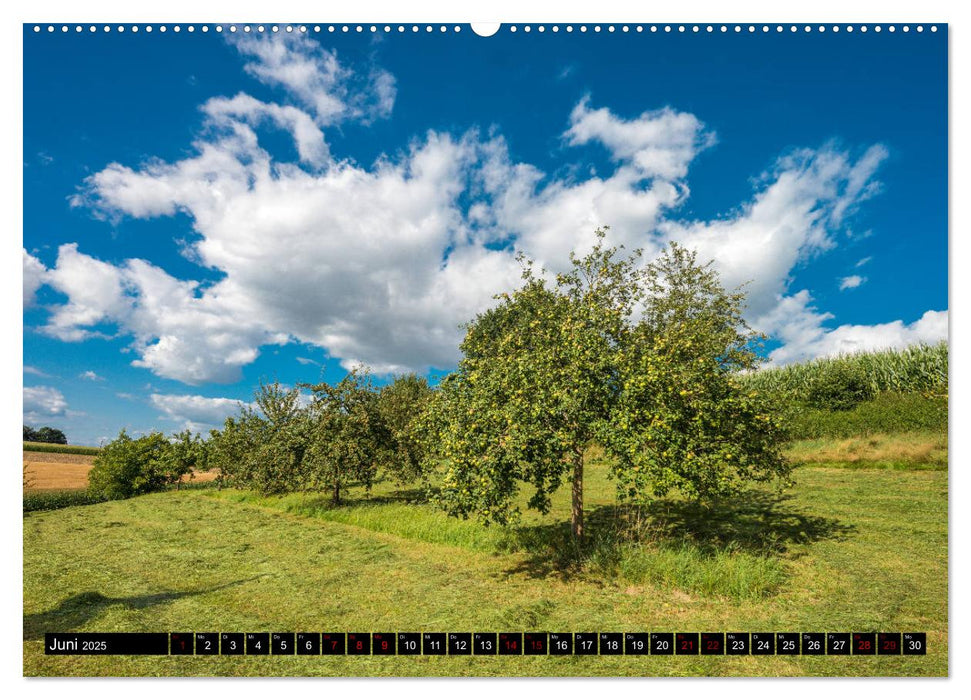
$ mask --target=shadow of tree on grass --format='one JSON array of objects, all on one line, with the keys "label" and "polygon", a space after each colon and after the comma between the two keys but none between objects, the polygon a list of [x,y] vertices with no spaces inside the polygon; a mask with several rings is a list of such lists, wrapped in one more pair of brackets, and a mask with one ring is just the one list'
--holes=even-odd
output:
[{"label": "shadow of tree on grass", "polygon": [[792,496],[751,489],[733,498],[708,505],[673,499],[661,499],[648,506],[612,505],[598,506],[586,512],[585,523],[586,536],[581,543],[573,539],[569,522],[524,526],[511,531],[505,546],[511,551],[526,553],[524,559],[504,574],[521,574],[538,579],[553,577],[568,581],[582,574],[585,566],[592,562],[607,565],[618,562],[633,549],[649,549],[660,552],[690,549],[697,560],[712,559],[738,553],[756,557],[776,558],[793,555],[791,547],[826,540],[842,540],[855,531],[854,527],[835,519],[809,513],[791,504]]},{"label": "shadow of tree on grass", "polygon": [[363,506],[398,504],[406,505],[423,504],[428,503],[433,496],[438,493],[439,488],[401,488],[390,492],[367,495],[359,491],[351,492],[351,495],[343,495],[339,504],[335,505],[327,492],[304,492],[306,496],[301,505],[306,508],[314,510],[348,509]]},{"label": "shadow of tree on grass", "polygon": [[209,588],[184,591],[170,591],[137,596],[121,597],[107,597],[96,591],[87,591],[64,599],[56,608],[42,612],[23,616],[23,641],[42,640],[46,632],[62,632],[75,631],[96,617],[108,607],[120,604],[130,609],[140,610],[173,602],[180,599],[214,592],[263,578],[265,575],[257,576],[230,582]]}]

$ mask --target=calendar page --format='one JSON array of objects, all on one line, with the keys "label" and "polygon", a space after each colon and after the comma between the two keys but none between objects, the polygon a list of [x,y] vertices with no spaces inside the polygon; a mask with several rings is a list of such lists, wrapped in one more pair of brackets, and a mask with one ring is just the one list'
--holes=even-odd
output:
[{"label": "calendar page", "polygon": [[923,676],[948,676],[948,327],[948,23],[464,23],[328,23],[322,6],[301,22],[28,22],[23,25],[23,670],[24,676],[604,676]]}]

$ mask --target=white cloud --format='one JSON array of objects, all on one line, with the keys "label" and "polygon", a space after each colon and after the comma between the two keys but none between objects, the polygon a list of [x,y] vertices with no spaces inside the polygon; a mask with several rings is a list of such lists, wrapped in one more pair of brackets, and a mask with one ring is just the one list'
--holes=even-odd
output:
[{"label": "white cloud", "polygon": [[842,277],[839,283],[839,288],[841,291],[849,289],[853,289],[858,287],[865,283],[867,278],[857,275],[850,275],[852,276]]},{"label": "white cloud", "polygon": [[33,366],[28,365],[24,365],[23,369],[23,373],[46,378],[52,377],[49,374]]},{"label": "white cloud", "polygon": [[863,172],[872,173],[873,164],[885,150],[880,146],[871,147],[856,162],[848,154],[830,145],[816,151],[803,149],[784,156],[761,179],[763,186],[750,203],[744,205],[736,215],[712,221],[691,223],[665,222],[660,226],[670,239],[680,241],[699,251],[699,258],[713,260],[726,286],[732,288],[744,284],[748,297],[748,318],[753,319],[768,313],[787,290],[792,272],[797,264],[836,245],[833,235],[843,214],[835,215],[837,209],[844,213],[857,204],[847,198],[850,191],[859,193],[870,189],[860,181]]},{"label": "white cloud", "polygon": [[329,157],[329,150],[322,131],[308,114],[297,108],[262,102],[248,95],[241,93],[230,99],[224,98],[212,98],[203,105],[202,110],[210,119],[210,125],[226,128],[231,131],[237,127],[237,122],[241,121],[254,128],[265,120],[269,120],[277,126],[290,132],[294,139],[301,161],[316,166],[320,166],[326,163]]},{"label": "white cloud", "polygon": [[[753,198],[730,215],[709,221],[679,221],[674,214],[689,195],[686,179],[690,163],[715,137],[696,116],[666,108],[626,120],[583,99],[572,112],[563,138],[568,145],[602,144],[614,163],[612,171],[551,177],[532,164],[513,161],[502,135],[426,133],[394,157],[383,156],[369,167],[331,157],[323,132],[346,119],[361,122],[389,113],[394,96],[394,78],[378,70],[354,73],[310,38],[265,35],[230,39],[247,59],[246,71],[266,84],[283,89],[292,104],[277,105],[244,94],[209,99],[202,107],[206,122],[190,156],[171,162],[152,160],[136,168],[114,162],[90,176],[72,202],[105,217],[148,218],[187,214],[198,237],[186,250],[191,260],[223,276],[214,285],[177,279],[148,261],[135,259],[113,264],[82,254],[74,243],[61,246],[56,265],[42,279],[68,299],[54,308],[43,332],[70,342],[110,332],[133,339],[134,365],[188,384],[235,381],[264,345],[298,342],[322,348],[348,368],[364,362],[380,373],[452,366],[457,359],[462,324],[492,303],[492,294],[519,284],[518,249],[554,271],[566,266],[569,252],[592,246],[594,228],[610,224],[609,243],[644,249],[648,261],[670,240],[680,240],[714,261],[729,288],[750,280],[748,317],[763,331],[799,295],[787,296],[795,267],[838,244],[840,231],[859,204],[880,191],[874,174],[888,153],[878,144],[855,158],[835,145],[789,152],[758,179]],[[281,161],[262,148],[258,128],[267,122],[290,133],[296,142],[299,163]],[[786,326],[795,356],[808,347],[826,351],[828,333],[803,304],[806,339]]]},{"label": "white cloud", "polygon": [[685,177],[689,164],[701,150],[715,143],[714,133],[704,131],[704,126],[694,115],[669,108],[644,113],[634,120],[623,120],[604,108],[592,110],[589,106],[589,98],[584,98],[570,114],[570,127],[564,135],[573,146],[598,141],[606,147],[616,161],[630,164],[645,178],[659,177],[669,181]]},{"label": "white cloud", "polygon": [[89,328],[105,322],[110,322],[124,309],[126,304],[120,271],[114,266],[78,252],[76,243],[60,245],[56,265],[46,273],[47,284],[68,297],[68,303],[55,307],[43,331],[50,335],[64,341],[79,341],[100,333]]},{"label": "white cloud", "polygon": [[79,378],[91,381],[104,381],[104,377],[101,376],[92,370],[88,370],[79,374]]},{"label": "white cloud", "polygon": [[[226,278],[208,288],[175,279],[146,261],[130,260],[100,275],[102,305],[91,300],[92,288],[56,312],[46,331],[63,339],[81,339],[91,333],[85,326],[110,319],[135,337],[136,365],[184,382],[234,381],[240,367],[256,359],[260,345],[296,340],[324,347],[348,366],[362,360],[381,373],[455,362],[461,325],[488,303],[492,294],[516,282],[519,273],[510,253],[490,250],[471,240],[456,200],[463,190],[463,174],[477,155],[478,141],[471,135],[461,139],[430,133],[397,161],[384,159],[369,170],[343,162],[317,174],[270,163],[264,151],[242,163],[219,143],[205,144],[203,153],[172,164],[154,163],[138,172],[115,164],[89,178],[86,198],[106,212],[144,218],[184,211],[191,215],[201,238],[191,250],[201,264],[225,272]],[[76,246],[62,246],[54,279],[67,294],[67,279],[107,264],[77,253]],[[230,168],[218,172],[210,163],[228,163]],[[455,249],[443,263],[444,250]]]},{"label": "white cloud", "polygon": [[295,32],[288,34],[229,34],[229,40],[247,60],[245,71],[267,85],[282,88],[303,107],[309,110],[318,125],[331,125],[349,118],[363,121],[390,116],[396,94],[395,81],[389,72],[374,68],[365,75],[358,75],[339,63],[336,53],[323,48],[319,42]]},{"label": "white cloud", "polygon": [[36,292],[45,283],[46,267],[36,258],[23,249],[23,309],[34,305]]},{"label": "white cloud", "polygon": [[854,267],[858,268],[862,267],[867,264],[872,260],[872,256],[867,256],[857,261]]},{"label": "white cloud", "polygon": [[[682,240],[716,262],[728,287],[750,280],[750,318],[766,315],[786,291],[792,270],[800,260],[833,246],[834,208],[850,209],[846,192],[867,190],[858,177],[873,164],[872,148],[858,162],[832,147],[789,154],[764,176],[754,199],[732,217],[708,222],[679,223],[666,218],[688,193],[682,183],[642,176],[636,167],[621,162],[611,176],[577,181],[548,180],[532,165],[512,162],[500,136],[484,142],[473,132],[459,139],[430,132],[396,161],[384,157],[370,170],[345,162],[315,173],[277,163],[247,135],[247,159],[236,157],[242,130],[229,141],[201,142],[199,154],[174,163],[151,163],[138,172],[115,164],[89,178],[86,199],[111,214],[145,218],[182,211],[191,215],[200,238],[191,251],[200,264],[226,273],[223,281],[209,287],[175,279],[145,261],[133,260],[113,268],[119,287],[105,285],[104,296],[112,313],[88,302],[56,312],[48,331],[62,337],[86,333],[80,321],[110,317],[135,338],[136,365],[190,384],[235,380],[240,367],[256,359],[261,345],[295,340],[324,348],[347,368],[363,361],[379,373],[449,366],[456,361],[461,324],[491,303],[491,294],[517,284],[518,270],[511,251],[486,248],[504,234],[516,237],[514,246],[555,269],[565,264],[569,251],[592,243],[592,229],[609,222],[611,242],[644,249],[649,260],[667,240]],[[697,140],[701,123],[666,112],[640,119],[672,119]],[[596,129],[588,124],[582,138],[608,132],[616,120],[608,112]],[[457,204],[460,194],[479,191],[483,192],[466,212]],[[68,266],[80,267],[76,247],[63,251]],[[120,311],[114,303],[119,296],[128,301]],[[592,117],[581,111],[577,124]],[[666,173],[681,173],[668,162]],[[61,321],[79,319],[67,329]]]},{"label": "white cloud", "polygon": [[818,311],[812,304],[812,298],[806,289],[793,295],[782,298],[773,310],[758,320],[759,327],[783,342],[783,346],[770,353],[769,359],[772,364],[787,364],[824,356],[903,347],[917,343],[931,344],[948,338],[948,312],[930,310],[909,325],[901,320],[871,325],[842,324],[834,328],[826,328],[825,323],[834,319],[832,314]]},{"label": "white cloud", "polygon": [[249,405],[238,400],[226,398],[212,398],[196,395],[169,395],[154,393],[150,395],[151,404],[163,413],[162,418],[180,423],[182,427],[197,432],[204,432],[209,429],[221,427],[227,417],[237,414],[243,405]]},{"label": "white cloud", "polygon": [[68,404],[61,391],[53,387],[45,386],[23,387],[23,415],[25,423],[37,423],[52,418],[64,417],[67,413]]}]

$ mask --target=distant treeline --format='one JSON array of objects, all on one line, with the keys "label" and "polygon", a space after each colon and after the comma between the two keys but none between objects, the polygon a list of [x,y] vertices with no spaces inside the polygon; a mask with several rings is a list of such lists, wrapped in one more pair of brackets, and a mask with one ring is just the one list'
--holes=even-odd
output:
[{"label": "distant treeline", "polygon": [[68,441],[65,434],[61,430],[46,426],[36,429],[23,424],[23,441],[66,445]]}]

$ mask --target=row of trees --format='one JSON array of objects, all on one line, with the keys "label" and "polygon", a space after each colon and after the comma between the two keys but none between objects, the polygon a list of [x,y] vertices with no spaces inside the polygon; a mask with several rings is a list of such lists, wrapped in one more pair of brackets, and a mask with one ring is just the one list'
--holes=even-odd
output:
[{"label": "row of trees", "polygon": [[[178,485],[198,471],[217,470],[221,482],[255,490],[266,495],[308,490],[328,492],[336,505],[351,484],[371,488],[380,470],[401,485],[415,482],[423,475],[423,441],[418,437],[416,417],[424,411],[432,392],[426,380],[413,375],[401,376],[377,392],[367,372],[352,372],[337,384],[300,385],[290,389],[277,382],[260,385],[252,406],[241,405],[238,415],[228,418],[221,430],[211,430],[207,439],[186,430],[167,437],[158,431],[134,439],[124,431],[101,450],[89,475],[89,488],[107,498],[126,498]],[[310,389],[310,402],[303,401],[301,389]]]},{"label": "row of trees", "polygon": [[66,435],[59,429],[46,426],[36,429],[23,424],[23,441],[37,442],[67,445],[67,440]]},{"label": "row of trees", "polygon": [[[601,445],[609,457],[621,498],[642,503],[676,489],[690,498],[709,499],[733,494],[747,481],[788,480],[790,467],[779,450],[784,426],[761,393],[744,388],[740,376],[758,366],[757,337],[742,320],[743,293],[725,291],[711,265],[699,264],[692,252],[674,243],[650,265],[640,265],[638,251],[626,258],[604,244],[605,230],[597,230],[597,245],[586,257],[571,256],[572,271],[552,277],[523,257],[523,284],[468,324],[459,367],[434,390],[417,375],[402,376],[376,391],[367,372],[352,372],[336,384],[324,383],[287,388],[276,383],[260,386],[253,407],[244,407],[203,443],[183,436],[183,444],[204,445],[206,467],[218,468],[225,481],[269,494],[303,490],[326,491],[337,504],[351,483],[370,489],[380,471],[400,484],[422,481],[437,486],[435,500],[451,515],[507,524],[519,511],[521,489],[530,490],[527,507],[548,512],[554,491],[571,482],[573,534],[583,537],[584,453],[591,442]],[[151,444],[167,455],[160,436]],[[310,390],[310,401],[302,401],[300,389]]]},{"label": "row of trees", "polygon": [[[423,442],[418,434],[416,419],[425,409],[433,392],[426,380],[415,375],[399,376],[378,391],[367,371],[353,371],[336,384],[323,383],[286,388],[277,383],[262,385],[255,395],[254,407],[243,407],[238,416],[228,418],[222,430],[212,432],[208,441],[208,465],[219,469],[225,480],[269,494],[300,490],[327,491],[335,504],[341,502],[342,494],[350,484],[359,484],[370,490],[380,470],[399,484],[413,483],[422,475],[424,460]],[[301,406],[301,389],[310,390],[311,401]]]}]

